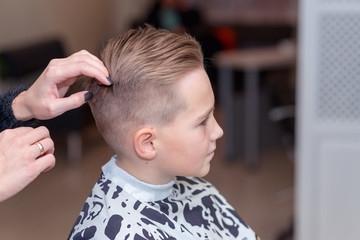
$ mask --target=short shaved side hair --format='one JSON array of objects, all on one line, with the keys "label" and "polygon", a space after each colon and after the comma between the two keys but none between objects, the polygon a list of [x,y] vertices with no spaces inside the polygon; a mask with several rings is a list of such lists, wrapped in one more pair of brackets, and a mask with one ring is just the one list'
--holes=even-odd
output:
[{"label": "short shaved side hair", "polygon": [[101,59],[109,71],[111,79],[114,83],[112,87],[99,86],[94,81],[88,85],[88,90],[94,93],[93,99],[89,103],[98,128],[105,140],[118,155],[124,152],[123,146],[130,130],[146,124],[170,124],[178,113],[186,108],[186,103],[179,95],[176,89],[179,79],[190,71],[200,67],[204,67],[203,56],[199,43],[192,37],[186,34],[180,35],[161,29],[156,29],[148,24],[138,28],[130,30],[124,34],[109,40],[101,52]]}]

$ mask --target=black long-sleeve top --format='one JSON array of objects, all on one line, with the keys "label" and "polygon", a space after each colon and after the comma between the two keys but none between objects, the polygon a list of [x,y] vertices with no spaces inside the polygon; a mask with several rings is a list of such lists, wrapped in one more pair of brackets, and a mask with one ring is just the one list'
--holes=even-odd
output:
[{"label": "black long-sleeve top", "polygon": [[23,126],[37,127],[37,120],[21,121],[17,120],[14,115],[12,109],[12,102],[18,94],[27,89],[24,87],[18,87],[0,96],[0,132],[1,132],[6,129],[11,129]]}]

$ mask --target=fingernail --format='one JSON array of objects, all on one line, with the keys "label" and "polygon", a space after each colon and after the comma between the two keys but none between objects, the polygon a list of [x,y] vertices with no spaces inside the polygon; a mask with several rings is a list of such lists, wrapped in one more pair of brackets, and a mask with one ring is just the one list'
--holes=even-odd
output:
[{"label": "fingernail", "polygon": [[114,84],[109,75],[107,78],[106,76],[107,79],[110,83],[112,86]]},{"label": "fingernail", "polygon": [[84,94],[85,102],[89,101],[91,98],[92,100],[93,94],[92,92],[88,92]]}]

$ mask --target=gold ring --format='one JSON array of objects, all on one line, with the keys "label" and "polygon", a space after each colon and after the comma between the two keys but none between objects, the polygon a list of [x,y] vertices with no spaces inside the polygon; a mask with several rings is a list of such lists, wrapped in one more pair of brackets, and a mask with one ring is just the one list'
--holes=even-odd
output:
[{"label": "gold ring", "polygon": [[43,146],[40,142],[36,142],[36,145],[39,147],[40,153],[39,157],[41,157],[43,154],[44,156],[45,150]]}]

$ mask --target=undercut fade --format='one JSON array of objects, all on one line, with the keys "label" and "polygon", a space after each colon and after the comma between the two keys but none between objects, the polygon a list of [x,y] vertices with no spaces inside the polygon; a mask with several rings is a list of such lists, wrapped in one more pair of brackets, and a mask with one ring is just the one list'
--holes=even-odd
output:
[{"label": "undercut fade", "polygon": [[177,114],[186,108],[186,104],[178,95],[176,90],[179,79],[188,72],[197,68],[204,67],[203,56],[199,43],[188,34],[180,35],[161,29],[156,29],[148,24],[138,28],[129,30],[124,34],[110,39],[105,45],[101,52],[101,59],[107,68],[114,83],[112,87],[99,86],[94,80],[88,86],[88,90],[93,92],[93,98],[89,102],[95,120],[98,128],[105,140],[115,152],[119,154],[123,152],[122,145],[128,136],[129,130],[148,124],[171,124]]}]

